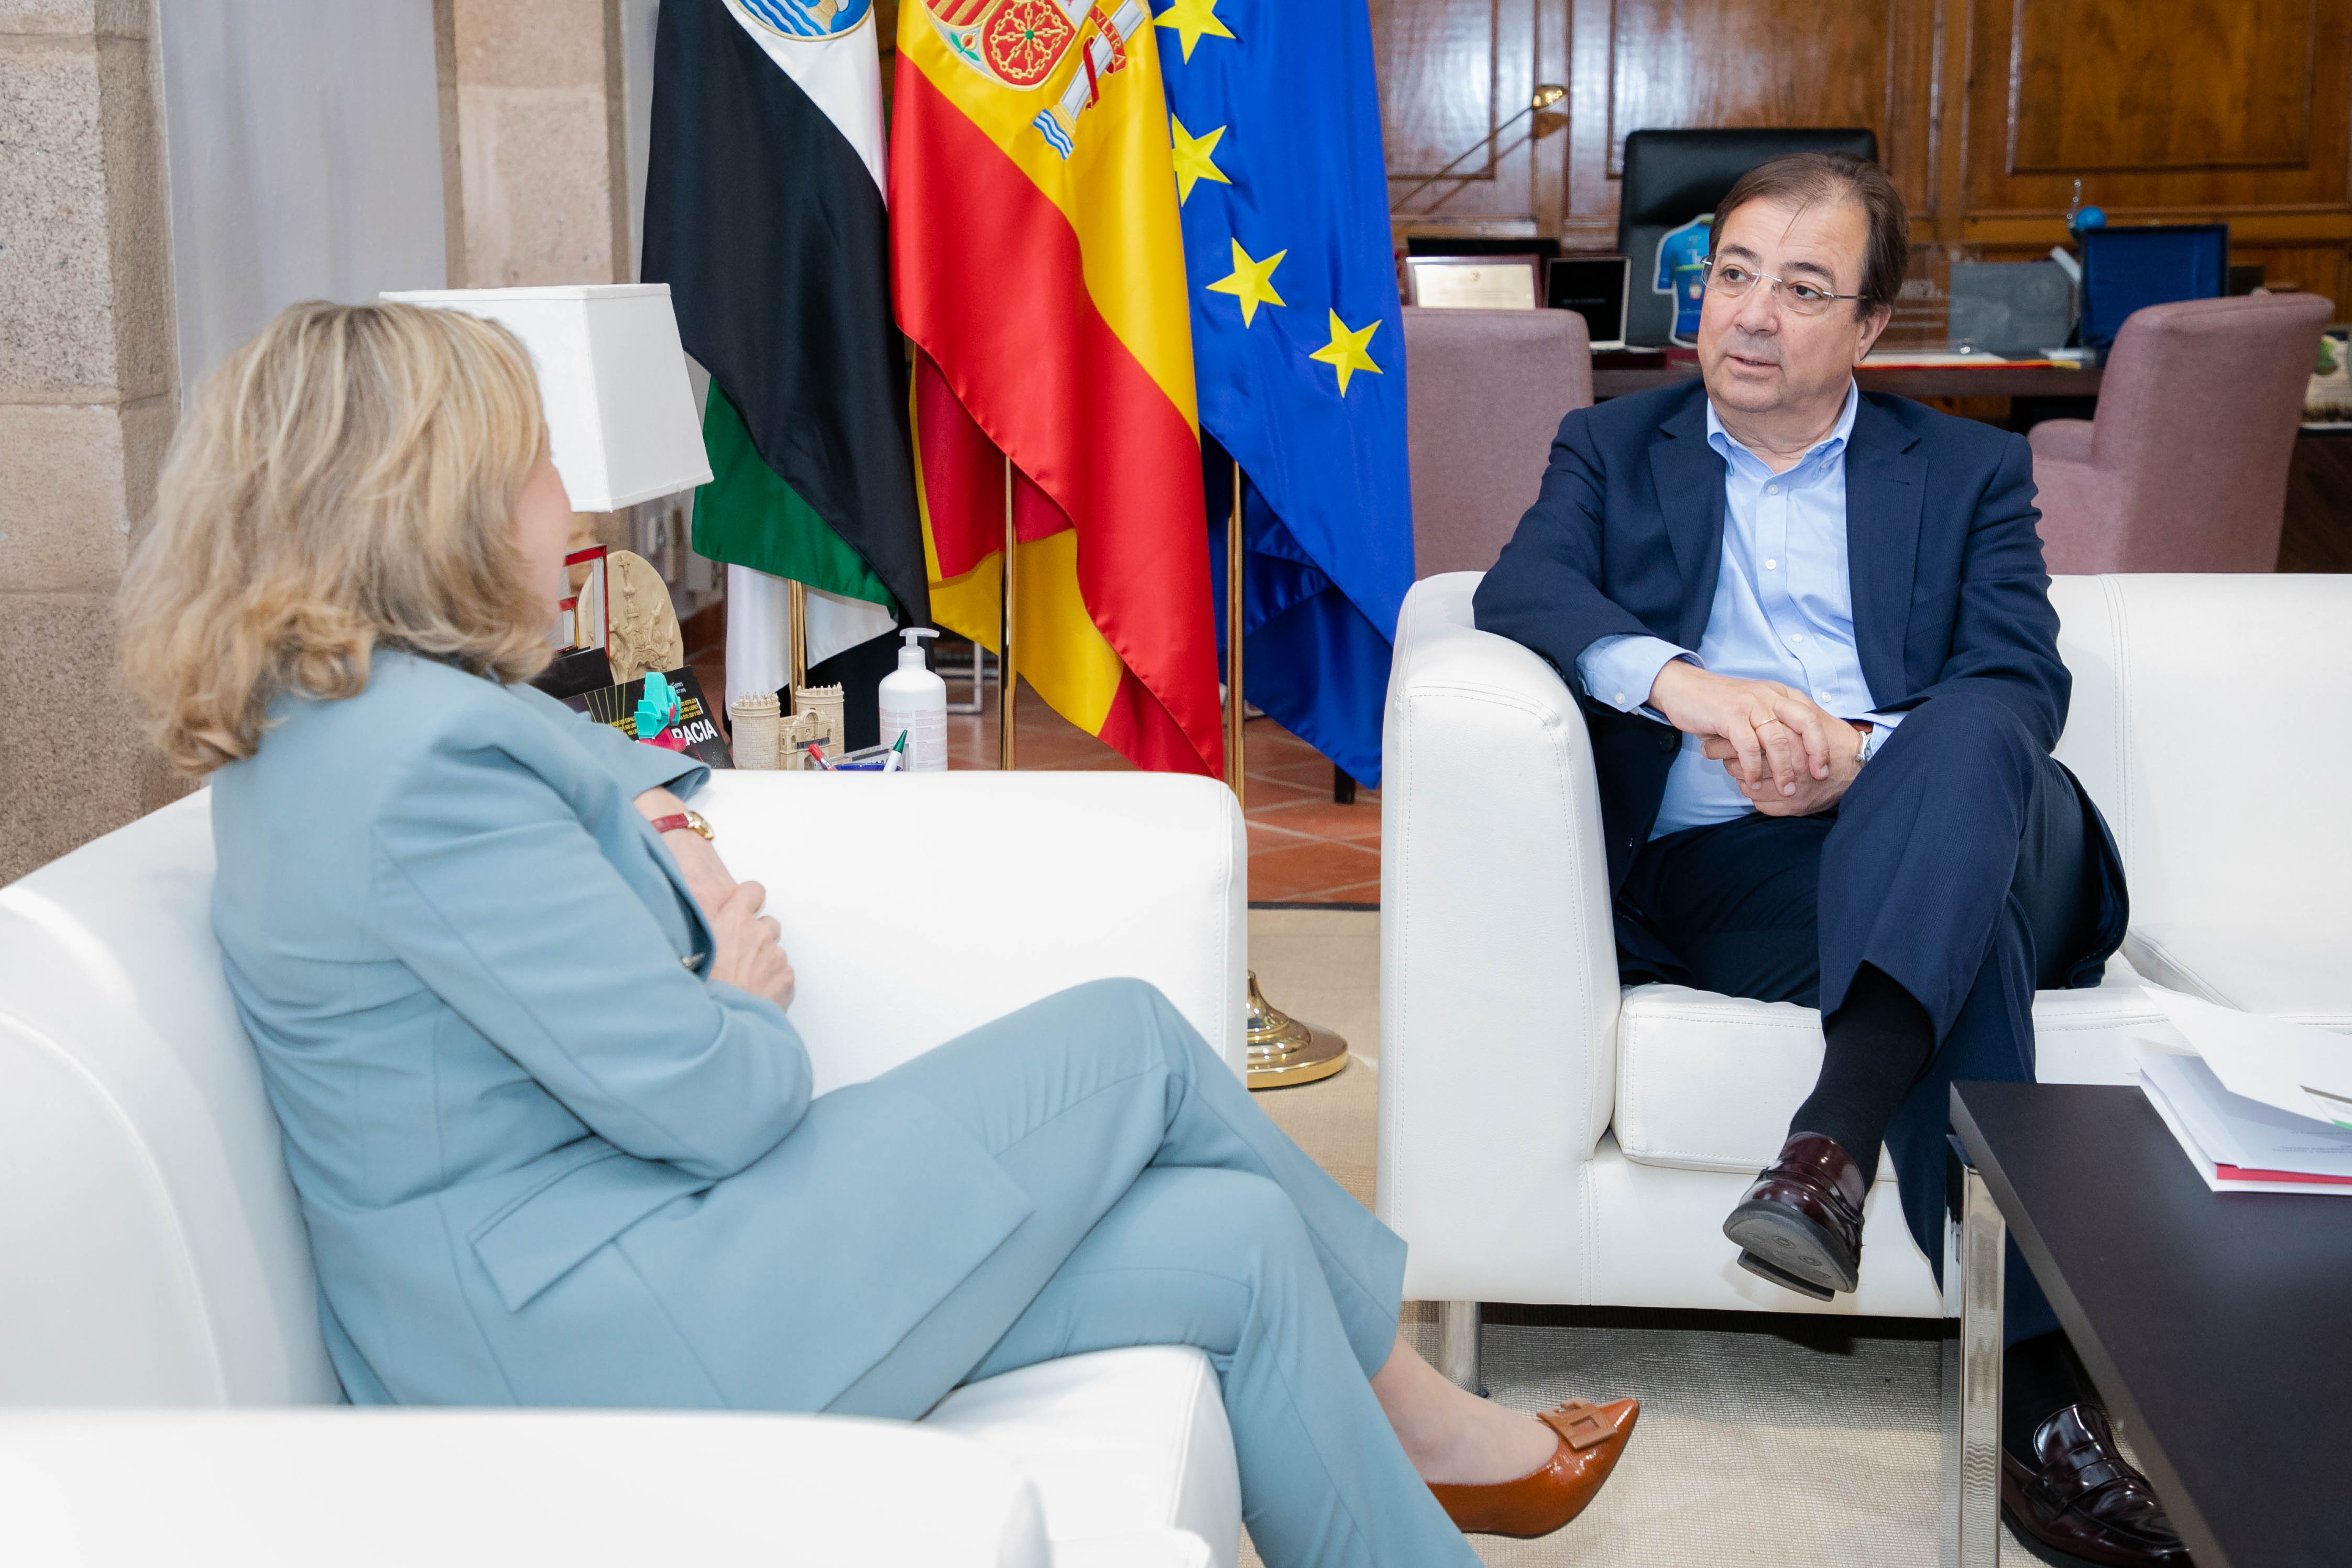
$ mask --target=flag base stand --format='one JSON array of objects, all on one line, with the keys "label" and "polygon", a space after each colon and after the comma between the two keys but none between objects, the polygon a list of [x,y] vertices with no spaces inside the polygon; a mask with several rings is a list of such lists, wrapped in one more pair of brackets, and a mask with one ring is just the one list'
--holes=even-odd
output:
[{"label": "flag base stand", "polygon": [[1293,1019],[1265,1000],[1254,971],[1247,977],[1247,1085],[1253,1091],[1309,1083],[1333,1076],[1348,1066],[1347,1040],[1336,1032]]},{"label": "flag base stand", "polygon": [[[1254,970],[1247,975],[1246,1031],[1248,1088],[1255,1091],[1313,1082],[1338,1074],[1348,1063],[1347,1041],[1337,1033],[1291,1018],[1264,999]],[[1241,807],[1246,805],[1244,670],[1244,627],[1243,585],[1245,562],[1244,534],[1244,476],[1237,458],[1233,464],[1227,538],[1225,744],[1226,780]]]}]

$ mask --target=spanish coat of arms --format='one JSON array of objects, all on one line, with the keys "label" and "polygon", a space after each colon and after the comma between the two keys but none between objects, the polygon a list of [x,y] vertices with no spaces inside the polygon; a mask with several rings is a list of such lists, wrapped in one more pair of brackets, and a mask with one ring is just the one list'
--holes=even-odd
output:
[{"label": "spanish coat of arms", "polygon": [[1057,154],[1066,160],[1073,152],[1079,117],[1099,99],[1100,81],[1128,68],[1129,45],[1150,22],[1140,0],[1118,0],[1115,10],[1106,10],[1107,0],[918,0],[950,51],[968,67],[997,85],[1025,92],[1045,86],[1075,47],[1081,63],[1054,103],[1041,110],[1032,124]]}]

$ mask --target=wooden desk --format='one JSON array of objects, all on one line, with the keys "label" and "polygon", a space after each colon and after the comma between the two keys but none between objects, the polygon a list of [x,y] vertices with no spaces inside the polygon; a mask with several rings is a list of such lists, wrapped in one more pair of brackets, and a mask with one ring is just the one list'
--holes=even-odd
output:
[{"label": "wooden desk", "polygon": [[2282,572],[2352,573],[2352,429],[2305,429],[2299,433],[2291,459],[2278,569]]},{"label": "wooden desk", "polygon": [[[1856,373],[1863,389],[1916,398],[2078,398],[2097,396],[2104,372],[2099,370],[2050,367],[1988,365],[1920,368],[1864,368]],[[1592,379],[1596,402],[1693,380],[1699,374],[1696,364],[1671,363],[1658,368],[1622,369],[1596,363]]]}]

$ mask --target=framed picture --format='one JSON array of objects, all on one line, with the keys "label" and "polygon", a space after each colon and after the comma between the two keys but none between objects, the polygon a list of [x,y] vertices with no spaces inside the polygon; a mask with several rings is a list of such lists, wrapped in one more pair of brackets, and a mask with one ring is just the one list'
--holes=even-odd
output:
[{"label": "framed picture", "polygon": [[1587,323],[1591,348],[1597,352],[1623,349],[1630,280],[1630,258],[1623,256],[1568,256],[1548,263],[1546,304],[1550,308],[1572,309],[1583,316]]},{"label": "framed picture", "polygon": [[1540,304],[1540,269],[1543,259],[1534,255],[1407,256],[1408,304],[1426,308],[1532,309]]}]

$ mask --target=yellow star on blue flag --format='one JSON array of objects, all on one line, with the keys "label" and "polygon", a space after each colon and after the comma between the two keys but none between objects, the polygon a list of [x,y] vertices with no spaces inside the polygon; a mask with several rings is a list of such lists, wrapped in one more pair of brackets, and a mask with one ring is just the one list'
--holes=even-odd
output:
[{"label": "yellow star on blue flag", "polygon": [[1260,302],[1281,306],[1286,303],[1270,285],[1269,277],[1288,253],[1277,252],[1262,261],[1252,259],[1236,238],[1231,241],[1234,271],[1225,277],[1206,285],[1207,290],[1233,295],[1239,302],[1244,329],[1253,322],[1255,310]]},{"label": "yellow star on blue flag", "polygon": [[1242,514],[1244,695],[1362,784],[1377,779],[1394,625],[1414,573],[1406,434],[1407,350],[1398,295],[1371,24],[1366,0],[1146,0],[1158,27],[1174,32],[1160,52],[1190,287],[1192,366],[1204,468],[1215,625],[1224,655],[1226,533],[1236,498]]},{"label": "yellow star on blue flag", "polygon": [[1337,311],[1329,311],[1329,343],[1307,356],[1312,360],[1333,365],[1337,370],[1339,392],[1345,397],[1351,375],[1360,369],[1376,374],[1383,373],[1366,350],[1368,343],[1381,323],[1377,318],[1360,330],[1348,329]]},{"label": "yellow star on blue flag", "polygon": [[1175,29],[1180,34],[1181,58],[1188,63],[1199,40],[1203,35],[1230,39],[1235,37],[1214,13],[1218,0],[1174,0],[1169,8],[1154,18],[1158,26]]},{"label": "yellow star on blue flag", "polygon": [[1204,179],[1219,183],[1230,184],[1229,177],[1213,162],[1213,151],[1228,128],[1220,125],[1197,139],[1190,134],[1178,117],[1171,114],[1171,151],[1180,190],[1180,206],[1189,198],[1197,181]]}]

